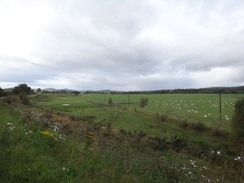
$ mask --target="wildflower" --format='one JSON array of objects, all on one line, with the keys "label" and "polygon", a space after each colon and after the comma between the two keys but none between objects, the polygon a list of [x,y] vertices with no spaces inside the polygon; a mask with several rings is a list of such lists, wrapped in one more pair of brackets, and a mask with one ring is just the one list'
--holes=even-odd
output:
[{"label": "wildflower", "polygon": [[94,141],[94,133],[90,132],[89,131],[86,135],[86,137],[92,141]]},{"label": "wildflower", "polygon": [[63,167],[62,170],[64,171],[68,171],[69,173],[69,169],[65,167]]},{"label": "wildflower", "polygon": [[94,151],[94,148],[92,147],[87,148],[91,151]]},{"label": "wildflower", "polygon": [[41,131],[40,133],[44,135],[52,137],[53,139],[57,141],[57,138],[55,136],[54,138],[54,134],[48,131]]},{"label": "wildflower", "polygon": [[221,152],[219,151],[216,152],[218,153],[216,154],[221,155]]}]

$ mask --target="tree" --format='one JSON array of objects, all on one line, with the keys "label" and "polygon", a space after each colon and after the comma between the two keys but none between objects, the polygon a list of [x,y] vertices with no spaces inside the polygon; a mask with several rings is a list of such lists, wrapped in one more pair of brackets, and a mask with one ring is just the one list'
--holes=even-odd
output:
[{"label": "tree", "polygon": [[13,91],[12,92],[17,95],[22,94],[28,95],[33,93],[33,92],[30,87],[29,88],[27,84],[21,84],[17,86],[13,89]]},{"label": "tree", "polygon": [[234,106],[234,110],[235,108],[234,113],[232,119],[232,129],[234,134],[236,138],[239,142],[244,143],[244,99],[241,99],[237,101],[236,102]]},{"label": "tree", "polygon": [[142,97],[139,102],[139,106],[142,108],[146,106],[146,104],[147,106],[149,101],[148,98],[144,97],[143,97]]},{"label": "tree", "polygon": [[37,92],[41,92],[42,91],[39,87],[37,90]]},{"label": "tree", "polygon": [[76,95],[76,96],[80,94],[82,92],[77,91],[73,91],[75,92],[71,92]]},{"label": "tree", "polygon": [[110,106],[113,105],[113,102],[111,98],[109,98],[108,103]]},{"label": "tree", "polygon": [[7,95],[5,94],[3,89],[0,87],[0,97],[5,96]]}]

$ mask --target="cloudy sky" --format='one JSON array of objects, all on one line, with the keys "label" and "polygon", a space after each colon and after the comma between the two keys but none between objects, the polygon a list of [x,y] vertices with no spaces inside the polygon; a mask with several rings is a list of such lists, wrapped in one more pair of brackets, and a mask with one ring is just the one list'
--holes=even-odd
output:
[{"label": "cloudy sky", "polygon": [[239,0],[0,0],[0,88],[12,87],[22,83],[26,83],[33,88],[70,88],[78,90],[90,90],[108,89],[129,91],[134,90],[153,90],[183,88],[194,88],[218,86],[235,86],[244,85],[244,0]]}]

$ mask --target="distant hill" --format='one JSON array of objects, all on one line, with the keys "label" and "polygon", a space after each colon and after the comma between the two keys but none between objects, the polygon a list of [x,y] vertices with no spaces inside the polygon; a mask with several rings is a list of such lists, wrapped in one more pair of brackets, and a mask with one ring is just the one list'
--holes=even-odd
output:
[{"label": "distant hill", "polygon": [[[119,91],[106,89],[104,90],[78,90],[84,93],[112,93],[116,94],[120,93],[131,94],[219,94],[217,93],[226,94],[244,94],[244,86],[238,86],[234,87],[214,87],[202,88],[198,88],[178,89],[165,89],[161,90],[141,91]],[[72,89],[65,88],[65,89],[46,88],[42,91],[49,92],[62,93],[76,91],[76,90]]]},{"label": "distant hill", "polygon": [[143,93],[166,94],[220,94],[218,93],[225,94],[244,94],[244,86],[239,86],[235,87],[217,87],[201,88],[195,89],[193,88],[189,89],[181,89],[165,90],[147,91],[135,92],[138,93]]}]

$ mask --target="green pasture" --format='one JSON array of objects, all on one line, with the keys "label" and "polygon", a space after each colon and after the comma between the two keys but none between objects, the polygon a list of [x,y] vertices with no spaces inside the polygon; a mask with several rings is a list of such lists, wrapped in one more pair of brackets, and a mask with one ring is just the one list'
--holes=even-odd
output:
[{"label": "green pasture", "polygon": [[[85,109],[90,111],[93,110],[97,113],[102,110],[101,107],[106,108],[108,99],[111,98],[115,104],[125,107],[129,110],[135,110],[135,108],[139,111],[143,111],[152,114],[163,114],[167,115],[171,117],[203,122],[210,126],[214,126],[219,125],[220,121],[219,113],[220,109],[219,102],[219,95],[211,94],[144,94],[129,94],[84,94],[77,96],[73,95],[59,94],[50,94],[42,96],[44,101],[41,100],[37,103],[40,105],[47,106],[63,111],[68,111],[74,114],[82,113]],[[222,95],[222,108],[221,106],[222,113],[222,117],[221,121],[224,126],[228,127],[230,123],[233,112],[233,107],[236,100],[241,97],[244,97],[244,95],[231,94]],[[146,96],[149,100],[149,104],[145,107],[143,109],[139,108],[139,99]],[[97,107],[100,110],[96,110]]]},{"label": "green pasture", "polygon": [[[138,108],[139,99],[146,96],[149,100],[149,105],[144,108],[143,110],[148,112],[155,113],[165,114],[173,117],[192,120],[203,122],[209,125],[219,125],[220,120],[219,113],[220,109],[219,102],[219,95],[215,94],[159,94],[137,95],[129,95],[107,94],[92,94],[83,96],[85,97],[106,103],[109,97],[116,103],[127,103],[130,101],[131,105],[126,104],[132,108]],[[244,95],[235,95],[228,94],[224,95],[221,95],[221,99],[222,107],[221,106],[222,113],[222,117],[221,121],[223,125],[228,126],[230,122],[233,112],[233,107],[236,100],[241,97],[244,97]]]}]

